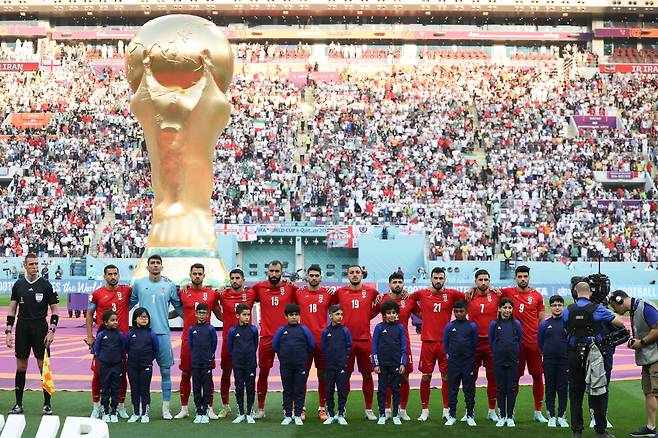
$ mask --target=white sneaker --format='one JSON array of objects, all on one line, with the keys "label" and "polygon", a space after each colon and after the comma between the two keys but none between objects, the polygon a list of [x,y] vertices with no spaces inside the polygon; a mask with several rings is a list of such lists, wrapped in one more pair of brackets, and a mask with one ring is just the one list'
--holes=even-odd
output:
[{"label": "white sneaker", "polygon": [[410,421],[411,419],[408,414],[406,410],[407,409],[400,409],[399,412],[399,416],[401,420],[406,421]]},{"label": "white sneaker", "polygon": [[385,409],[385,417],[388,419],[392,418],[391,417],[391,410],[392,409],[389,408]]},{"label": "white sneaker", "polygon": [[500,419],[495,409],[489,409],[488,412],[487,416],[487,420],[490,420],[494,422],[498,422]]},{"label": "white sneaker", "polygon": [[548,427],[552,428],[556,427],[556,425],[557,421],[555,417],[550,417],[548,420]]},{"label": "white sneaker", "polygon": [[215,420],[219,419],[219,416],[213,411],[213,407],[211,406],[209,406],[207,411],[207,415],[206,415],[209,419],[210,420]]},{"label": "white sneaker", "polygon": [[474,419],[474,417],[467,417],[467,421],[466,419],[467,425],[472,427],[477,425],[477,424]]},{"label": "white sneaker", "polygon": [[377,424],[380,425],[385,425],[386,423],[386,417],[384,416],[380,416],[377,421]]},{"label": "white sneaker", "polygon": [[266,417],[265,410],[263,409],[258,409],[255,415],[253,415],[254,419],[259,420],[259,419],[263,419]]},{"label": "white sneaker", "polygon": [[401,425],[402,423],[402,422],[399,416],[394,416],[393,418],[392,416],[393,424],[396,425]]},{"label": "white sneaker", "polygon": [[300,426],[304,424],[302,418],[300,416],[296,416],[295,415],[294,420],[295,425]]},{"label": "white sneaker", "polygon": [[337,420],[340,426],[341,425],[348,425],[348,423],[344,416],[339,416],[338,415]]},{"label": "white sneaker", "polygon": [[606,428],[613,428],[613,426],[607,418],[606,419]]},{"label": "white sneaker", "polygon": [[106,414],[103,414],[101,420],[107,423],[109,423],[111,421],[110,416]]},{"label": "white sneaker", "polygon": [[323,425],[330,425],[334,423],[335,419],[334,417],[329,416],[323,423]]},{"label": "white sneaker", "polygon": [[203,415],[202,418],[202,422],[203,424],[207,424],[211,421],[210,420],[208,415]]},{"label": "white sneaker", "polygon": [[507,427],[515,427],[515,423],[513,418],[508,418],[506,423],[507,425]]},{"label": "white sneaker", "polygon": [[499,418],[496,424],[496,427],[502,427],[506,425],[507,419],[505,418]]},{"label": "white sneaker", "polygon": [[163,419],[167,420],[171,420],[174,418],[173,417],[170,411],[170,403],[167,401],[163,401],[162,408],[162,415]]},{"label": "white sneaker", "polygon": [[466,412],[463,417],[460,420],[460,422],[466,422],[468,418],[468,414]]},{"label": "white sneaker", "polygon": [[135,415],[133,414],[128,420],[127,422],[130,423],[135,423],[139,421],[141,417],[139,415]]},{"label": "white sneaker", "polygon": [[284,417],[283,422],[282,420],[281,425],[288,425],[292,423],[293,422],[293,418],[291,417]]},{"label": "white sneaker", "polygon": [[196,415],[193,421],[194,424],[201,424],[202,422],[202,416],[200,415]]},{"label": "white sneaker", "polygon": [[181,407],[181,411],[173,418],[176,419],[181,419],[185,418],[189,416],[189,407],[186,405],[182,406]]},{"label": "white sneaker", "polygon": [[457,420],[453,417],[451,417],[449,416],[447,420],[444,424],[446,426],[452,426],[456,424]]},{"label": "white sneaker", "polygon": [[118,419],[117,415],[110,415],[110,422],[113,423],[118,423]]},{"label": "white sneaker", "polygon": [[442,418],[447,420],[450,416],[449,408],[443,408]]},{"label": "white sneaker", "polygon": [[535,411],[534,414],[534,418],[533,416],[534,421],[541,423],[548,423],[548,421],[544,416],[541,411]]},{"label": "white sneaker", "polygon": [[429,419],[429,409],[422,409],[420,417],[418,417],[417,421],[425,422],[426,421]]},{"label": "white sneaker", "polygon": [[150,421],[149,416],[147,415],[143,415],[141,418],[140,422],[143,423],[149,423]]},{"label": "white sneaker", "polygon": [[246,418],[248,424],[255,424],[255,420],[252,415],[247,415]]},{"label": "white sneaker", "polygon": [[232,422],[233,424],[237,424],[241,423],[246,420],[246,416],[244,415],[238,415]]},{"label": "white sneaker", "polygon": [[371,421],[374,421],[378,419],[378,418],[374,413],[372,409],[366,409],[365,412],[365,418]]},{"label": "white sneaker", "polygon": [[129,416],[126,409],[124,404],[119,404],[117,408],[117,413],[120,418],[127,419],[129,418]]},{"label": "white sneaker", "polygon": [[101,405],[94,405],[92,411],[90,415],[91,418],[101,418],[102,416],[102,410],[100,406]]},{"label": "white sneaker", "polygon": [[569,425],[565,417],[558,417],[557,420],[558,425],[563,428],[568,428],[569,426]]}]

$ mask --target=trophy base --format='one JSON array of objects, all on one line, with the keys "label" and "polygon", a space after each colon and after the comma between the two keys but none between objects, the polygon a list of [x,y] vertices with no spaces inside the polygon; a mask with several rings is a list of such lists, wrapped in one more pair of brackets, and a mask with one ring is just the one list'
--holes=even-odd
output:
[{"label": "trophy base", "polygon": [[203,284],[210,287],[228,286],[229,278],[228,272],[222,260],[215,251],[209,250],[180,249],[170,248],[149,248],[144,253],[133,273],[132,282],[139,278],[148,277],[147,262],[148,257],[155,254],[161,255],[163,266],[162,276],[167,278],[177,285],[182,286],[191,283],[190,276],[190,268],[193,264],[198,263],[204,265],[206,276]]}]

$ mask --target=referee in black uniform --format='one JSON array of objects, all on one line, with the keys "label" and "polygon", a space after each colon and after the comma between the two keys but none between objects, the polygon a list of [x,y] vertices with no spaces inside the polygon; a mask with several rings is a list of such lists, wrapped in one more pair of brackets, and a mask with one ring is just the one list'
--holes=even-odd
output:
[{"label": "referee in black uniform", "polygon": [[[15,379],[15,388],[16,404],[8,414],[23,414],[23,395],[26,379],[26,373],[30,351],[34,353],[40,371],[42,369],[44,353],[53,341],[59,317],[57,305],[58,297],[49,281],[39,276],[39,263],[36,254],[29,253],[23,262],[26,273],[25,277],[18,280],[13,285],[5,333],[8,347],[12,348],[15,344],[15,353],[17,364]],[[44,390],[44,399],[43,414],[52,415],[50,395]],[[49,307],[51,311],[50,324],[46,320]],[[15,342],[11,331],[16,324]]]}]

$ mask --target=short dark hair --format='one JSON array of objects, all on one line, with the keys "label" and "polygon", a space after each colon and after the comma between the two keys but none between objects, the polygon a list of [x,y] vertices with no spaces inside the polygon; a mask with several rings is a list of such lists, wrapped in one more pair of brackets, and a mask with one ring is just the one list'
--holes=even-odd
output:
[{"label": "short dark hair", "polygon": [[202,310],[209,311],[209,307],[208,304],[204,303],[199,303],[196,307],[195,311],[200,311]]},{"label": "short dark hair", "polygon": [[108,322],[111,316],[116,315],[118,314],[115,311],[111,310],[107,310],[103,312],[102,316],[102,320],[104,324]]},{"label": "short dark hair", "polygon": [[432,269],[430,276],[432,276],[436,273],[441,273],[445,274],[445,269],[441,267],[436,267]]},{"label": "short dark hair", "polygon": [[400,307],[398,303],[392,300],[388,300],[381,304],[381,313],[382,315],[386,315],[390,310],[394,310],[397,315],[400,311]]},{"label": "short dark hair", "polygon": [[147,309],[143,307],[139,307],[133,312],[132,319],[132,326],[135,330],[137,327],[137,318],[143,315],[144,314],[146,314],[149,320],[149,325],[148,323],[147,327],[150,327],[150,315]]},{"label": "short dark hair", "polygon": [[486,275],[490,277],[490,275],[488,271],[484,269],[479,269],[475,272],[474,276],[476,280],[480,275]]},{"label": "short dark hair", "polygon": [[29,252],[25,257],[24,259],[25,261],[29,259],[38,258],[37,254],[32,252]]},{"label": "short dark hair", "polygon": [[287,304],[284,310],[284,314],[287,316],[293,313],[295,313],[299,314],[300,312],[300,307],[299,305],[295,303]]},{"label": "short dark hair", "polygon": [[462,309],[467,310],[467,304],[466,302],[462,300],[457,300],[453,305],[453,309]]},{"label": "short dark hair", "polygon": [[549,298],[549,304],[553,304],[555,302],[563,303],[564,305],[564,299],[562,296],[558,295],[554,295]]},{"label": "short dark hair", "polygon": [[530,268],[528,266],[524,265],[519,265],[515,270],[515,275],[521,272],[525,273],[529,273],[530,272]]},{"label": "short dark hair", "polygon": [[622,304],[623,301],[627,298],[629,298],[629,296],[625,291],[621,290],[615,290],[610,296],[609,300],[609,304],[613,305],[614,304]]},{"label": "short dark hair", "polygon": [[512,299],[507,297],[503,297],[499,299],[498,307],[499,309],[503,307],[504,305],[509,303],[510,304],[514,307],[514,303]]},{"label": "short dark hair", "polygon": [[202,269],[204,272],[205,274],[205,266],[203,264],[199,263],[194,263],[190,268],[190,272],[194,269]]},{"label": "short dark hair", "polygon": [[359,268],[359,269],[363,274],[363,269],[360,265],[356,264],[351,264],[350,266],[349,264],[347,271],[349,272],[350,269],[355,267]]},{"label": "short dark hair", "polygon": [[110,265],[106,265],[103,270],[104,275],[108,273],[106,272],[110,269],[116,269],[118,272],[119,270],[117,266],[113,264],[108,264]]},{"label": "short dark hair", "polygon": [[339,304],[334,304],[330,306],[328,310],[329,314],[332,314],[338,312],[336,311],[341,311],[343,310],[341,305]]},{"label": "short dark hair", "polygon": [[237,304],[235,309],[236,315],[240,315],[242,312],[251,310],[248,305],[247,305],[243,303],[238,303],[240,304]]},{"label": "short dark hair", "polygon": [[149,256],[147,260],[147,265],[149,264],[151,260],[159,260],[162,264],[162,258],[159,254],[156,254]]},{"label": "short dark hair", "polygon": [[404,282],[404,276],[402,273],[398,272],[395,272],[391,274],[388,279],[389,283],[394,280],[397,279],[403,280]]},{"label": "short dark hair", "polygon": [[283,265],[281,261],[277,260],[271,260],[273,261],[269,262],[268,267],[279,265],[279,266],[283,267]]},{"label": "short dark hair", "polygon": [[237,268],[234,269],[229,272],[229,277],[234,274],[238,274],[239,275],[243,278],[244,278],[244,273],[241,269]]},{"label": "short dark hair", "polygon": [[309,266],[307,270],[307,273],[309,273],[312,271],[318,272],[318,273],[322,274],[322,270],[320,266],[317,264],[313,264]]}]

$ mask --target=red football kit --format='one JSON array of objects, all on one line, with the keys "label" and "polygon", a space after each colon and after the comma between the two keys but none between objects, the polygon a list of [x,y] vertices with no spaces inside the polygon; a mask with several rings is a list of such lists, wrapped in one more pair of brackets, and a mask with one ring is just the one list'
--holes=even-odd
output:
[{"label": "red football kit", "polygon": [[317,369],[324,369],[324,360],[321,347],[321,338],[322,332],[328,325],[328,308],[337,301],[335,295],[331,295],[327,289],[321,288],[316,291],[312,291],[306,287],[296,290],[294,297],[295,302],[301,306],[300,323],[304,324],[309,330],[313,336],[315,341],[315,347],[313,355],[309,359],[309,368],[312,361],[315,361],[315,365]]},{"label": "red football kit", "polygon": [[[183,329],[181,339],[180,363],[179,368],[183,371],[191,373],[191,355],[188,342],[188,331],[191,326],[197,323],[196,310],[197,305],[201,303],[207,304],[209,309],[209,314],[207,320],[208,324],[211,320],[212,310],[219,303],[219,295],[214,290],[204,287],[200,289],[196,289],[189,287],[185,289],[178,291],[183,311]],[[214,361],[212,367],[216,367]]]},{"label": "red football kit", "polygon": [[[409,331],[408,327],[410,318],[413,313],[419,313],[419,309],[415,300],[409,296],[405,298],[397,297],[399,298],[393,298],[390,293],[385,295],[382,300],[382,303],[388,300],[395,301],[400,307],[400,311],[398,317],[398,321],[404,326],[407,342],[407,364],[405,368],[405,374],[410,374],[413,370],[413,363],[411,351],[411,345]],[[382,322],[385,319],[382,315]]]},{"label": "red football kit", "polygon": [[236,313],[236,308],[238,304],[244,304],[248,306],[251,311],[255,301],[255,293],[252,289],[235,292],[232,288],[228,288],[224,293],[219,295],[219,300],[222,310],[222,318],[223,322],[222,337],[221,358],[220,365],[222,370],[232,370],[232,358],[230,353],[227,348],[226,338],[230,329],[239,323]]},{"label": "red football kit", "polygon": [[372,304],[379,294],[377,290],[368,286],[362,285],[359,289],[353,290],[348,286],[341,287],[336,292],[337,300],[343,310],[344,314],[343,325],[347,327],[352,337],[353,343],[352,351],[348,360],[348,376],[354,371],[354,363],[356,360],[360,373],[372,373],[373,369],[370,358],[372,350],[370,327],[370,320],[379,312],[376,312],[377,306],[373,309]]},{"label": "red football kit", "polygon": [[489,290],[483,294],[479,291],[476,291],[468,304],[468,319],[475,323],[478,329],[479,340],[475,355],[475,372],[477,376],[480,367],[484,366],[487,371],[487,393],[489,409],[495,409],[497,395],[493,359],[493,354],[488,339],[488,333],[491,322],[497,319],[498,311],[498,305],[500,297]]}]

